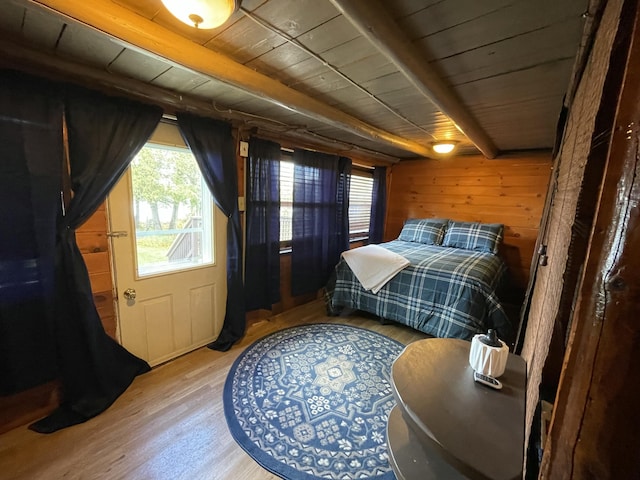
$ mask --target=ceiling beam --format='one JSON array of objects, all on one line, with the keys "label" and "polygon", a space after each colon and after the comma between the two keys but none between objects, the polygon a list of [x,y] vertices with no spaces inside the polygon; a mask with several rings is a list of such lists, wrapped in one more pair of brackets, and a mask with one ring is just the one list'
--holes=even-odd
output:
[{"label": "ceiling beam", "polygon": [[223,55],[213,51],[157,24],[109,0],[30,0],[31,3],[45,7],[52,11],[110,36],[122,42],[127,46],[132,46],[180,66],[213,78],[238,88],[254,96],[300,114],[368,139],[408,151],[424,157],[433,156],[430,147],[390,133],[369,124],[338,109],[293,89],[266,75],[257,72]]},{"label": "ceiling beam", "polygon": [[264,120],[191,96],[174,92],[158,86],[150,85],[142,81],[104,71],[95,67],[84,65],[38,50],[32,49],[5,39],[0,39],[0,67],[21,71],[36,76],[41,76],[55,81],[70,83],[102,92],[108,95],[117,95],[160,106],[166,113],[187,112],[203,116],[229,121],[235,126],[246,129],[257,128],[260,135],[290,142],[305,143],[300,146],[342,155],[377,165],[385,165],[397,163],[399,158],[344,142],[324,138],[312,132],[302,131],[299,127],[283,125]]},{"label": "ceiling beam", "polygon": [[496,158],[498,151],[494,143],[447,84],[428,66],[428,62],[398,25],[390,16],[382,3],[378,0],[331,0],[335,7],[383,54],[391,61],[420,92],[432,101],[487,158]]}]

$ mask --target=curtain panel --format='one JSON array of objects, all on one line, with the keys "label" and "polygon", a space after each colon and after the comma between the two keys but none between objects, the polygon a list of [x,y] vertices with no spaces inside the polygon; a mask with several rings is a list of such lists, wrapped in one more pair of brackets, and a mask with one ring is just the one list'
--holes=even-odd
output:
[{"label": "curtain panel", "polygon": [[56,232],[56,219],[61,208],[60,193],[61,188],[63,153],[62,123],[63,103],[56,85],[28,77],[3,69],[0,73],[0,346],[0,395],[11,395],[54,379],[58,376],[55,343],[53,335],[54,279],[54,256]]},{"label": "curtain panel", "polygon": [[350,158],[297,149],[293,153],[294,169],[293,208],[292,217],[292,249],[291,292],[293,296],[316,292],[325,285],[340,257],[341,253],[349,248],[349,232],[348,203],[351,171],[351,162]]},{"label": "curtain panel", "polygon": [[281,146],[277,143],[252,137],[249,143],[249,154],[247,163],[246,204],[245,282],[245,301],[247,310],[264,309],[270,310],[274,304],[280,301],[280,167]]},{"label": "curtain panel", "polygon": [[374,167],[373,178],[373,185],[371,211],[370,217],[369,244],[377,244],[383,242],[387,196],[386,173],[387,167]]},{"label": "curtain panel", "polygon": [[238,180],[234,140],[229,123],[184,113],[177,115],[178,124],[184,139],[194,155],[204,178],[214,198],[215,203],[228,218],[227,233],[227,295],[225,320],[220,334],[217,340],[209,345],[212,350],[226,351],[244,335],[246,322],[245,317],[244,288],[242,277],[242,233],[240,223],[240,214],[238,206]]},{"label": "curtain panel", "polygon": [[104,95],[69,85],[66,89],[65,102],[68,132],[70,179],[73,197],[65,213],[58,221],[55,257],[56,282],[55,323],[54,327],[60,372],[64,395],[61,406],[49,416],[29,426],[35,431],[48,433],[89,419],[105,410],[123,393],[136,376],[149,370],[149,364],[132,354],[106,334],[94,303],[88,271],[76,242],[75,230],[90,217],[104,200],[136,154],[149,138],[161,118],[162,112],[160,108]]}]

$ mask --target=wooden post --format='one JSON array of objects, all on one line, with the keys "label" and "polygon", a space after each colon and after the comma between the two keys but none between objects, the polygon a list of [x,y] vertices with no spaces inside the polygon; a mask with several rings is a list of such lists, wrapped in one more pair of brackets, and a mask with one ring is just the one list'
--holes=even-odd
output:
[{"label": "wooden post", "polygon": [[621,18],[632,18],[630,31],[631,44],[614,126],[611,145],[602,184],[601,195],[578,299],[551,426],[541,468],[540,478],[559,479],[640,479],[640,414],[637,409],[640,395],[640,320],[638,313],[640,302],[640,193],[640,36],[639,31],[640,9],[636,1],[626,1]]}]

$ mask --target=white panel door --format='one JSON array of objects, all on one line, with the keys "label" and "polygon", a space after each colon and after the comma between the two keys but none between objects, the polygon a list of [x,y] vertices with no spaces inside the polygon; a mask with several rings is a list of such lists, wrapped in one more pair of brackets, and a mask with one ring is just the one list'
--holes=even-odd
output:
[{"label": "white panel door", "polygon": [[[193,165],[179,166],[185,154],[190,156],[189,150],[173,148],[182,158],[172,158],[172,148],[168,148],[147,144],[109,196],[108,205],[115,280],[117,296],[119,334],[123,346],[136,355],[146,360],[153,366],[212,342],[219,334],[224,319],[226,299],[226,235],[227,219],[213,202],[201,179],[199,172],[197,182],[193,178]],[[203,191],[199,205],[196,193],[191,192],[201,183]]]}]

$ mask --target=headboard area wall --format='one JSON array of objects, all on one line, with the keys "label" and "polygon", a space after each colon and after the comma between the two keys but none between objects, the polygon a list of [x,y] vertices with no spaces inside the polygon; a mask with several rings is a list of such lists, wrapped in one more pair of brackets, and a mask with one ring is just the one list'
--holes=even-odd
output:
[{"label": "headboard area wall", "polygon": [[512,284],[523,291],[526,287],[552,167],[551,154],[524,154],[520,153],[489,160],[480,156],[461,156],[438,160],[403,161],[391,167],[391,172],[385,233],[385,241],[397,238],[406,219],[435,217],[486,223],[501,223],[505,225],[502,255],[508,266]]}]

